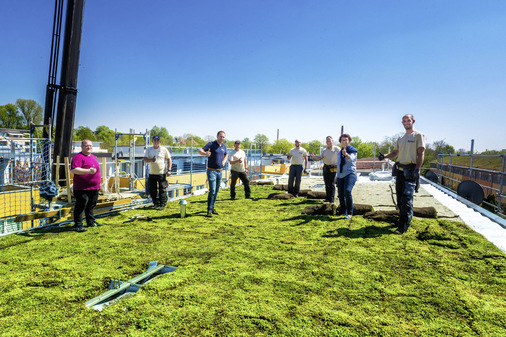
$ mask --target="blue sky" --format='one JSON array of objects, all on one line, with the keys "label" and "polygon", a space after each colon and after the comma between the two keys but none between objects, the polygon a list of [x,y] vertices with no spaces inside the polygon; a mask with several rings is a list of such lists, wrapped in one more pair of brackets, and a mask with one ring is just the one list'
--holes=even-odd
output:
[{"label": "blue sky", "polygon": [[[95,128],[102,124],[122,132],[143,132],[155,125],[164,126],[174,137],[189,133],[204,137],[225,129],[228,139],[254,138],[257,133],[266,134],[272,143],[279,129],[280,138],[324,141],[327,135],[338,137],[342,124],[346,132],[365,141],[381,141],[402,132],[401,117],[407,112],[415,115],[415,128],[425,133],[428,143],[443,140],[456,148],[469,149],[473,138],[476,151],[506,148],[506,0],[412,0],[314,0],[193,0],[105,1],[87,0],[85,5],[75,124]],[[15,102],[17,98],[33,99],[43,106],[48,73],[54,6],[54,0],[21,0],[3,2],[0,32],[3,50],[0,56],[0,105]]]}]

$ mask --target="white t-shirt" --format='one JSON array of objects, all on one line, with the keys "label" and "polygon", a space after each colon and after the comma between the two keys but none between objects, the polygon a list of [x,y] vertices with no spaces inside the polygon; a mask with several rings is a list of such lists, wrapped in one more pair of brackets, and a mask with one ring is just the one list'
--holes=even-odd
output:
[{"label": "white t-shirt", "polygon": [[167,170],[166,165],[167,160],[171,157],[170,153],[164,146],[159,146],[157,149],[150,147],[146,149],[145,153],[145,157],[151,159],[154,157],[156,158],[155,162],[150,162],[150,168],[149,173],[157,175],[161,174],[165,174]]},{"label": "white t-shirt", "polygon": [[300,147],[298,148],[300,149],[295,148],[291,149],[289,153],[292,157],[291,160],[291,164],[294,165],[304,165],[305,161],[305,159],[304,158],[308,156],[308,154],[306,150],[304,148]]},{"label": "white t-shirt", "polygon": [[235,150],[230,151],[230,161],[231,161],[239,159],[241,160],[239,163],[231,164],[231,169],[232,171],[241,172],[245,172],[245,169],[244,160],[246,156],[245,152],[241,149],[239,151],[235,151]]}]

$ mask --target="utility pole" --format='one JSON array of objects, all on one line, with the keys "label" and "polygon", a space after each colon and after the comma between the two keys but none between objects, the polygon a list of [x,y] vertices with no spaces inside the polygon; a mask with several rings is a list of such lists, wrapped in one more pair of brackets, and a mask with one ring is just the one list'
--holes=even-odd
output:
[{"label": "utility pole", "polygon": [[[79,63],[80,49],[84,9],[84,0],[68,0],[65,21],[65,29],[62,59],[62,65],[59,89],[55,134],[55,138],[53,160],[56,164],[56,158],[63,162],[65,158],[70,158],[74,125],[77,91],[77,82]],[[59,165],[61,177],[65,175],[64,165]],[[45,99],[47,104],[48,98]]]}]

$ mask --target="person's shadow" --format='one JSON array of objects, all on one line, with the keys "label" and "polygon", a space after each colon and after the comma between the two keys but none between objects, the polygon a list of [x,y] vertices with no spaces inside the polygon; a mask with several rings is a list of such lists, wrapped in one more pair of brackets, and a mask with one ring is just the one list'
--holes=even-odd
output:
[{"label": "person's shadow", "polygon": [[329,231],[321,237],[332,238],[342,237],[355,238],[375,238],[384,235],[388,235],[395,234],[391,230],[386,227],[373,225],[352,229],[345,227],[338,228],[334,230]]}]

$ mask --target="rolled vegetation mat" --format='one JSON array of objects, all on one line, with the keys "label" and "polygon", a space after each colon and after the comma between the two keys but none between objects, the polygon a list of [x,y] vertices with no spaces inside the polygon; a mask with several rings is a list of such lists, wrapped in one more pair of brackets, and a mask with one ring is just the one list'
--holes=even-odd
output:
[{"label": "rolled vegetation mat", "polygon": [[303,189],[305,190],[300,190],[298,194],[300,196],[302,196],[307,197],[308,193],[312,191],[308,189]]},{"label": "rolled vegetation mat", "polygon": [[325,204],[321,204],[308,206],[303,209],[302,214],[313,215],[334,215],[336,212],[337,206],[334,204],[327,203]]},{"label": "rolled vegetation mat", "polygon": [[356,215],[363,215],[369,212],[373,212],[374,210],[372,206],[373,205],[363,204],[353,204],[353,214]]},{"label": "rolled vegetation mat", "polygon": [[[378,221],[392,222],[396,222],[398,220],[399,212],[398,210],[384,210],[382,211],[373,211],[365,213],[364,216],[366,218]],[[417,217],[428,218],[437,218],[437,211],[434,207],[431,206],[427,207],[413,207],[413,215]]]},{"label": "rolled vegetation mat", "polygon": [[274,185],[273,181],[250,181],[250,185]]},{"label": "rolled vegetation mat", "polygon": [[321,191],[309,191],[307,194],[307,198],[312,199],[325,199],[326,197],[326,193]]},{"label": "rolled vegetation mat", "polygon": [[268,199],[278,200],[283,199],[290,199],[295,197],[292,194],[288,193],[273,193],[268,196]]}]

